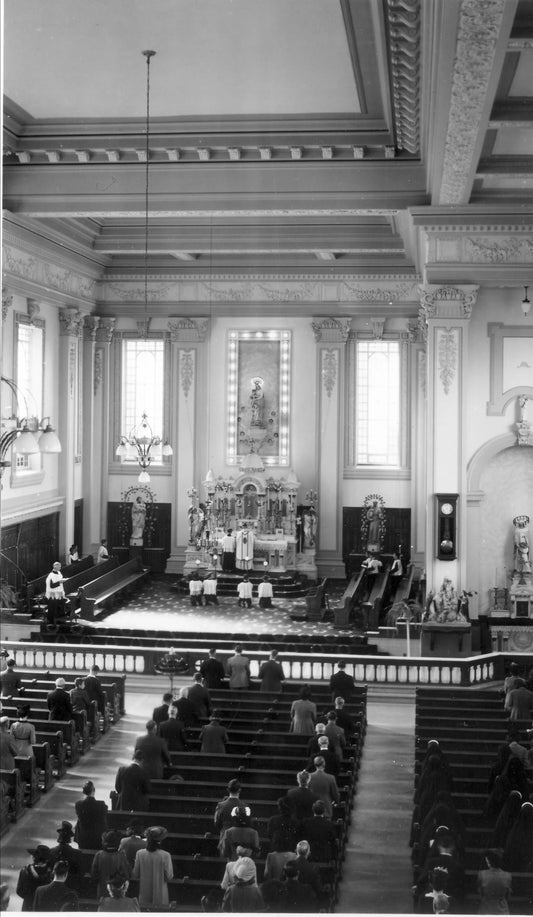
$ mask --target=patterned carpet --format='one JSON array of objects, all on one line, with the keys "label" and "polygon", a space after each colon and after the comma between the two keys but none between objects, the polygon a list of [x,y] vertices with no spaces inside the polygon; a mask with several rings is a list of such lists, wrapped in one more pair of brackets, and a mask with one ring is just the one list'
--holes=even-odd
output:
[{"label": "patterned carpet", "polygon": [[[300,619],[306,614],[306,604],[304,599],[291,600],[274,598],[274,609],[262,609],[254,596],[252,608],[238,608],[236,597],[220,596],[218,606],[191,607],[189,597],[181,595],[173,588],[173,581],[155,580],[147,584],[142,591],[133,596],[125,606],[97,622],[98,629],[113,628],[152,630],[167,630],[171,632],[196,633],[200,630],[209,633],[246,634],[291,634],[310,635],[329,634],[333,635],[348,634],[350,630],[334,627],[332,611],[326,610],[325,621],[311,622]],[[337,603],[345,585],[328,594],[333,606]],[[301,618],[294,621],[291,615]]]}]

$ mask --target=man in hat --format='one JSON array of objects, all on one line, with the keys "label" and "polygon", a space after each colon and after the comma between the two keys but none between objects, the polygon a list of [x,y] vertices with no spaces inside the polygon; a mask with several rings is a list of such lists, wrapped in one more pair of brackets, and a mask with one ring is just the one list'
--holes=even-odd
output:
[{"label": "man in hat", "polygon": [[133,867],[137,851],[146,847],[146,841],[141,835],[141,828],[137,822],[133,819],[126,827],[126,836],[121,839],[118,850],[124,852],[131,868]]},{"label": "man in hat", "polygon": [[143,752],[139,749],[135,749],[132,763],[127,766],[119,766],[115,781],[115,790],[118,795],[117,808],[123,811],[147,811],[149,807],[149,801],[150,783],[145,771],[141,766],[143,762]]},{"label": "man in hat", "polygon": [[16,664],[14,659],[8,659],[6,663],[6,669],[4,669],[0,675],[1,696],[18,696],[24,693],[21,676],[15,670],[15,666]]},{"label": "man in hat", "polygon": [[205,685],[208,690],[218,689],[222,687],[222,684],[225,677],[225,671],[223,665],[216,657],[216,648],[210,648],[208,659],[203,661],[200,666],[200,671]]},{"label": "man in hat", "polygon": [[59,721],[70,720],[73,714],[72,705],[69,692],[66,689],[66,683],[64,678],[60,677],[55,680],[55,689],[48,693],[47,698],[47,704],[49,711],[49,719]]},{"label": "man in hat", "polygon": [[36,889],[34,897],[34,911],[50,911],[54,912],[67,911],[78,911],[78,897],[75,891],[67,885],[67,881],[69,873],[69,864],[65,861],[61,860],[54,863],[53,870],[53,879],[50,884],[41,886]]},{"label": "man in hat", "polygon": [[157,730],[158,736],[166,742],[169,752],[173,752],[187,750],[187,737],[184,724],[178,717],[178,710],[176,706],[172,705],[169,709],[169,718],[159,724]]},{"label": "man in hat", "polygon": [[349,701],[353,695],[355,690],[355,686],[354,679],[345,672],[345,662],[341,659],[337,664],[338,671],[331,676],[330,681],[330,689],[332,693],[332,700],[334,703],[336,696],[341,696],[345,701]]},{"label": "man in hat", "polygon": [[10,723],[9,717],[3,715],[0,719],[0,769],[11,771],[15,769],[15,757],[18,753],[18,746],[9,729]]},{"label": "man in hat", "polygon": [[71,845],[74,837],[74,832],[72,824],[66,820],[62,820],[56,827],[58,844],[50,850],[50,863],[52,866],[57,862],[62,861],[66,863],[68,867],[68,874],[65,878],[67,886],[75,891],[78,891],[80,879],[84,871],[84,858],[82,853]]},{"label": "man in hat", "polygon": [[201,742],[201,753],[206,754],[225,754],[229,738],[226,729],[221,723],[221,716],[220,711],[215,711],[211,714],[209,724],[202,727],[200,736]]},{"label": "man in hat", "polygon": [[42,885],[48,885],[52,880],[52,870],[49,863],[50,849],[47,845],[42,844],[38,844],[33,849],[27,849],[32,858],[32,863],[22,867],[19,873],[16,889],[16,894],[23,899],[22,911],[33,911],[35,890]]},{"label": "man in hat", "polygon": [[270,653],[269,660],[262,663],[259,673],[259,677],[261,680],[261,685],[260,690],[263,692],[269,692],[280,693],[282,690],[282,683],[285,679],[285,675],[281,664],[278,660],[278,651],[274,649]]},{"label": "man in hat", "polygon": [[165,741],[157,735],[157,725],[153,720],[149,720],[146,724],[146,734],[137,738],[135,745],[135,751],[141,752],[142,758],[141,766],[149,780],[154,779],[163,779],[163,765],[170,765],[171,761],[167,746]]}]

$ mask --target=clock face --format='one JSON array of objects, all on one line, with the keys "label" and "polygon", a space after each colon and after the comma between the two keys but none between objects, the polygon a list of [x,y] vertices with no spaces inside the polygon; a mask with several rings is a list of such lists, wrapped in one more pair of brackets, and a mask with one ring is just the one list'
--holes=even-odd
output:
[{"label": "clock face", "polygon": [[454,510],[454,508],[452,504],[447,502],[441,505],[441,512],[442,514],[447,516],[452,514]]}]

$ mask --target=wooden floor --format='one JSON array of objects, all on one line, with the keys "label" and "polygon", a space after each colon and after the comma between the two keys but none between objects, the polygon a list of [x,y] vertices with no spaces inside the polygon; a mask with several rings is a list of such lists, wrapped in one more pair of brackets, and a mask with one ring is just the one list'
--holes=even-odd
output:
[{"label": "wooden floor", "polygon": [[[341,913],[409,913],[411,909],[411,868],[408,842],[412,805],[414,762],[414,699],[410,696],[385,697],[369,691],[368,712],[369,725],[344,866],[340,897],[336,912]],[[74,803],[81,795],[81,787],[87,778],[93,779],[97,789],[97,797],[108,801],[118,765],[129,763],[136,736],[144,732],[144,725],[165,688],[158,679],[137,677],[127,688],[127,715],[41,799],[35,810],[28,810],[17,824],[12,826],[1,842],[1,881],[8,883],[11,895],[8,911],[20,911],[22,900],[14,893],[19,869],[30,860],[27,849],[38,842],[53,845],[56,841],[55,824],[63,818],[75,822]]]}]

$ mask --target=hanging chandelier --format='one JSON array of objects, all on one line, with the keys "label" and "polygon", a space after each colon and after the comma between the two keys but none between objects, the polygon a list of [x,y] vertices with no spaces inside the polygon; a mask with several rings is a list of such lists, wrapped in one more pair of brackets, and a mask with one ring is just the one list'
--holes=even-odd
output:
[{"label": "hanging chandelier", "polygon": [[[26,404],[26,417],[20,418],[15,415],[2,421],[2,432],[0,438],[0,477],[4,469],[12,464],[6,457],[9,450],[12,446],[15,452],[20,455],[43,454],[56,454],[62,451],[61,443],[50,423],[50,417],[45,417],[40,420],[36,417],[31,417]],[[26,401],[14,380],[2,376],[0,381],[10,387],[19,411],[19,401]]]},{"label": "hanging chandelier", "polygon": [[154,433],[148,421],[147,415],[143,413],[140,424],[127,435],[122,434],[115,454],[123,460],[136,460],[141,468],[138,478],[139,483],[145,484],[150,482],[150,477],[147,470],[154,459],[173,455],[173,451],[168,441],[163,442],[162,437]]}]

